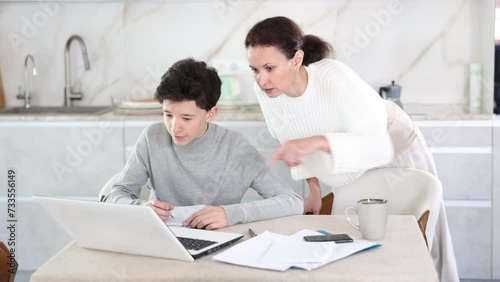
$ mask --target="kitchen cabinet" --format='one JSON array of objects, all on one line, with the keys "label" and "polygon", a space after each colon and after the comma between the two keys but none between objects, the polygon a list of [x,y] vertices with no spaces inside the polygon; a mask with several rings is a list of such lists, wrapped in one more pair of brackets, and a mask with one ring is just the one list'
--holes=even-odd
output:
[{"label": "kitchen cabinet", "polygon": [[[66,245],[71,239],[30,196],[34,194],[39,195],[86,198],[96,200],[100,189],[108,179],[112,175],[121,169],[123,165],[123,130],[122,123],[108,122],[0,122],[0,144],[1,148],[0,167],[0,172],[6,184],[7,170],[15,170],[16,180],[16,197],[15,216],[17,220],[15,233],[16,245],[16,256],[19,263],[19,270],[35,270]],[[7,213],[7,189],[0,189],[0,218],[4,219],[3,226],[0,230],[0,240],[6,242],[11,233],[5,228]]]},{"label": "kitchen cabinet", "polygon": [[424,136],[430,148],[436,163],[438,176],[443,186],[443,193],[449,226],[455,252],[460,278],[479,279],[492,279],[493,264],[492,257],[494,251],[491,247],[494,242],[492,219],[493,214],[492,181],[493,162],[492,143],[493,137],[492,120],[485,121],[424,121],[416,122]]},{"label": "kitchen cabinet", "polygon": [[500,279],[500,268],[498,267],[500,264],[500,117],[494,121],[493,132],[493,179],[492,200],[494,204],[493,207],[492,220],[493,232],[492,230],[493,241],[492,248],[493,252],[492,261],[492,265],[496,265],[493,270],[492,278],[496,279]]}]

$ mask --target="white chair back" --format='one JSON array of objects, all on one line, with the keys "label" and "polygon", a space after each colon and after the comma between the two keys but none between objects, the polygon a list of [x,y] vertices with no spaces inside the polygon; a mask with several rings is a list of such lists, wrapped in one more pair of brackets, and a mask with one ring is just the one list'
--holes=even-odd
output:
[{"label": "white chair back", "polygon": [[440,181],[434,176],[426,172],[420,170],[403,168],[382,168],[368,171],[361,176],[358,180],[350,184],[333,190],[335,198],[332,209],[332,214],[344,214],[345,209],[350,206],[355,207],[358,200],[368,198],[379,198],[388,200],[389,215],[414,215],[418,220],[428,209],[430,212],[425,231],[426,237],[432,241],[442,199],[442,187]]},{"label": "white chair back", "polygon": [[[121,175],[121,173],[117,173],[108,180],[104,185],[101,190],[99,194],[99,201],[102,201],[106,195],[110,193],[112,189],[113,184],[118,180]],[[141,188],[140,199],[147,200],[149,199],[150,192],[149,191],[145,186],[147,185],[151,185],[149,179],[148,179],[147,183]]]}]

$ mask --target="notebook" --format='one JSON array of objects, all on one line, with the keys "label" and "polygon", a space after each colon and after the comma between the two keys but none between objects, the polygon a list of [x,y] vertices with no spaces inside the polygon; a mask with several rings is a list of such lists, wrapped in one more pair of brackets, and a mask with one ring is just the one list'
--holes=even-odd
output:
[{"label": "notebook", "polygon": [[116,252],[187,261],[193,261],[198,258],[216,251],[241,239],[244,235],[232,233],[194,229],[178,226],[167,226],[154,211],[151,207],[147,206],[107,203],[38,196],[32,196],[74,240],[79,245],[86,248]]}]

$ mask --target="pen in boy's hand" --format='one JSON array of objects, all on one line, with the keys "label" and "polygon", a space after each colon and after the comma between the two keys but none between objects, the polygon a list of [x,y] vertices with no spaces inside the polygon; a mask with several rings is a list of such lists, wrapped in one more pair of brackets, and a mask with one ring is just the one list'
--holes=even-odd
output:
[{"label": "pen in boy's hand", "polygon": [[[159,197],[157,195],[155,191],[148,185],[146,185],[146,187],[150,192],[151,193],[153,194],[153,198],[154,196],[157,200],[161,201]],[[173,220],[174,218],[172,214],[171,213],[170,216]]]}]

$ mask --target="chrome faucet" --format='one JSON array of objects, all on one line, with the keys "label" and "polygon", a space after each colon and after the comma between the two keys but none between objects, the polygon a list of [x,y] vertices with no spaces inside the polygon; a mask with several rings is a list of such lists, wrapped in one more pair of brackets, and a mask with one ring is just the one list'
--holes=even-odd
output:
[{"label": "chrome faucet", "polygon": [[24,94],[21,94],[21,89],[19,94],[17,95],[17,99],[24,100],[25,102],[24,107],[26,108],[30,108],[31,106],[31,98],[33,91],[30,92],[30,82],[29,78],[28,65],[30,59],[32,62],[32,67],[31,72],[33,77],[33,81],[36,76],[36,66],[34,58],[31,54],[30,54],[26,56],[24,66],[24,79],[25,85]]},{"label": "chrome faucet", "polygon": [[90,70],[90,65],[87,53],[86,45],[81,37],[77,35],[72,35],[68,40],[65,47],[65,78],[64,101],[64,107],[73,107],[73,100],[80,100],[83,98],[83,94],[79,92],[73,92],[71,84],[70,59],[69,57],[70,53],[70,47],[73,40],[77,40],[79,42],[84,62],[85,68],[86,70]]}]

